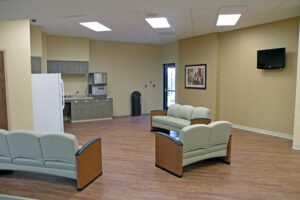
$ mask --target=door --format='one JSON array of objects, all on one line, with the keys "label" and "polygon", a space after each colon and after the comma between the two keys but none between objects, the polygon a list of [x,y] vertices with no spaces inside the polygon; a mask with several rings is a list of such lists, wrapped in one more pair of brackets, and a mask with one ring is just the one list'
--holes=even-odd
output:
[{"label": "door", "polygon": [[175,93],[176,79],[176,70],[175,63],[170,63],[172,64],[164,64],[164,79],[163,98],[163,103],[164,109],[167,109],[170,105],[175,103],[175,99],[176,91]]},{"label": "door", "polygon": [[2,52],[0,52],[0,128],[3,129],[8,129],[7,109],[6,98],[6,92],[5,77],[4,60],[4,53]]}]

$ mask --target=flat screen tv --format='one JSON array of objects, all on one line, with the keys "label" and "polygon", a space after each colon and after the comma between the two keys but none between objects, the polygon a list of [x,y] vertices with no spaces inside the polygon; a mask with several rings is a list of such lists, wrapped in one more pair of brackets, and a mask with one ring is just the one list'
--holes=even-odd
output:
[{"label": "flat screen tv", "polygon": [[276,49],[258,50],[257,53],[257,68],[260,69],[277,69],[284,68],[285,66],[285,48],[276,48]]}]

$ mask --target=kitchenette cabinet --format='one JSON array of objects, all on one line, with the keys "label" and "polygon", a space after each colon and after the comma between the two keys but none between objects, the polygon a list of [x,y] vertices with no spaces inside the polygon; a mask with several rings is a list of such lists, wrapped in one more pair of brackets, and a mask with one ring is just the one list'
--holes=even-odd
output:
[{"label": "kitchenette cabinet", "polygon": [[65,112],[65,115],[69,115],[69,117],[65,117],[65,119],[69,119],[71,122],[82,121],[90,121],[100,119],[107,119],[112,118],[113,112],[113,99],[111,98],[88,98],[84,99],[69,99],[65,102],[70,104],[69,111],[70,112]]},{"label": "kitchenette cabinet", "polygon": [[88,73],[88,62],[86,61],[58,61],[48,60],[47,63],[47,72],[49,73],[53,73],[70,74],[84,74]]}]

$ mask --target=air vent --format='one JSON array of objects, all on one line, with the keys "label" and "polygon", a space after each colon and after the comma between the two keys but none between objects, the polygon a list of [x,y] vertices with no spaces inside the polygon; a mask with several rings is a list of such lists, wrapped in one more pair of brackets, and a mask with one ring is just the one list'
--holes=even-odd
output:
[{"label": "air vent", "polygon": [[63,16],[63,18],[67,19],[80,18],[85,17],[87,16],[83,14],[79,14],[77,15],[73,15]]},{"label": "air vent", "polygon": [[157,17],[159,15],[155,13],[148,13],[144,16],[149,17]]}]

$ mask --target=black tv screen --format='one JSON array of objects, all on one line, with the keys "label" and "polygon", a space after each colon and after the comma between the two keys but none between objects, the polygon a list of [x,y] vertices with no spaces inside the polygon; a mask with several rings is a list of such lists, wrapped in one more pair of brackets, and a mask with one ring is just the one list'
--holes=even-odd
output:
[{"label": "black tv screen", "polygon": [[278,48],[276,49],[258,50],[257,53],[257,68],[260,69],[275,69],[284,68],[285,66],[285,48]]}]

